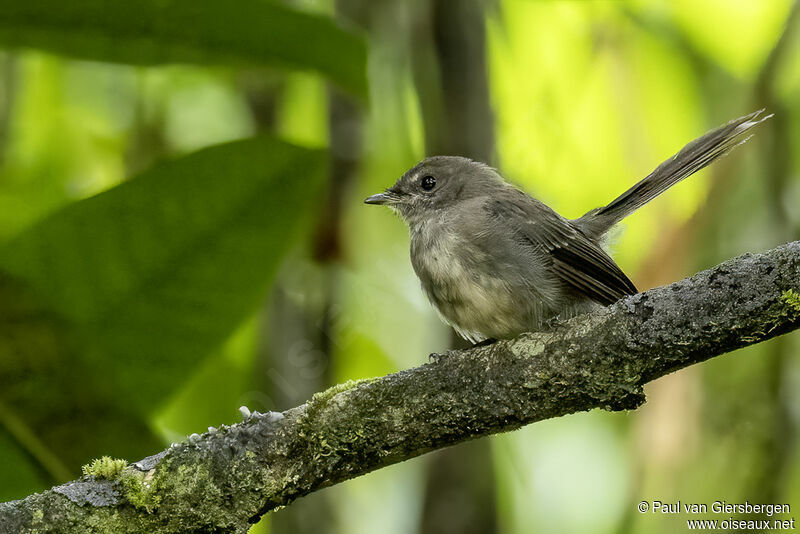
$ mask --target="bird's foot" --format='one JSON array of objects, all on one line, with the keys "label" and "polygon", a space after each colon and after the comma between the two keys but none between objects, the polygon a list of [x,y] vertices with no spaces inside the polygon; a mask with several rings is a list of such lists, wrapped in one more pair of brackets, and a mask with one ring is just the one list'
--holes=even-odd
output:
[{"label": "bird's foot", "polygon": [[565,321],[566,319],[561,317],[561,315],[555,315],[545,320],[544,324],[548,330],[554,329]]},{"label": "bird's foot", "polygon": [[[437,363],[444,360],[450,356],[457,351],[449,350],[442,353],[429,353],[429,361],[433,363]],[[474,344],[470,348],[475,348],[488,346],[495,343],[498,339],[490,338]]]},{"label": "bird's foot", "polygon": [[437,363],[444,359],[445,355],[446,357],[446,353],[443,353],[445,354],[433,352],[435,353],[430,353],[428,358],[431,363]]},{"label": "bird's foot", "polygon": [[442,353],[433,353],[429,354],[429,361],[432,363],[438,363],[448,358],[455,351],[449,350]]}]

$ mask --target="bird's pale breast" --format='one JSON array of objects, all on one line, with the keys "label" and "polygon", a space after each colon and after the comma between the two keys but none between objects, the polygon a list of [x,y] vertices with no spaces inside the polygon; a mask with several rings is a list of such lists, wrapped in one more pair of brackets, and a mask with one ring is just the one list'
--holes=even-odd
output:
[{"label": "bird's pale breast", "polygon": [[[507,282],[493,275],[491,264],[493,259],[467,243],[457,232],[449,231],[443,226],[427,223],[412,231],[411,241],[413,266],[422,283],[423,290],[444,320],[456,329],[462,337],[476,342],[489,338],[507,338],[529,329],[526,314],[520,312],[519,297]],[[482,269],[473,268],[480,263],[485,264]]]}]

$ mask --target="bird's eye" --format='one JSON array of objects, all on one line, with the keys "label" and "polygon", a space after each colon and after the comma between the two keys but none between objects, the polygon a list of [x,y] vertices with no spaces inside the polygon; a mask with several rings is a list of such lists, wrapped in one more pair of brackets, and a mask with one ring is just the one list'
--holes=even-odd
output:
[{"label": "bird's eye", "polygon": [[422,178],[420,183],[423,190],[428,191],[432,190],[436,185],[436,180],[432,175],[427,175]]}]

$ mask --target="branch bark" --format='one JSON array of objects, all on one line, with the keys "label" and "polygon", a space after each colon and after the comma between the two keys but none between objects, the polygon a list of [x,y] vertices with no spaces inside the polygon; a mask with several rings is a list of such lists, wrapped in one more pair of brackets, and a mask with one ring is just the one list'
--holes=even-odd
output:
[{"label": "branch bark", "polygon": [[316,395],[307,403],[282,413],[252,414],[241,423],[203,434],[129,466],[110,480],[88,477],[17,501],[0,504],[0,532],[224,533],[244,533],[261,515],[308,493],[448,445],[495,433],[512,430],[533,422],[595,408],[612,410],[635,409],[644,402],[643,384],[676,370],[791,331],[800,327],[800,241],[783,245],[763,254],[746,254],[684,280],[629,297],[609,307],[555,326],[547,332],[525,334],[515,339],[432,357],[431,363],[380,378],[339,385]]}]

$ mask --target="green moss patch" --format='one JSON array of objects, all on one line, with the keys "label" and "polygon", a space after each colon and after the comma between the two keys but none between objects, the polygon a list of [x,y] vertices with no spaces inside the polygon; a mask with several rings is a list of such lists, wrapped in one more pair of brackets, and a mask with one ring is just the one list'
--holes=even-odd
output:
[{"label": "green moss patch", "polygon": [[142,509],[150,513],[157,507],[160,502],[161,498],[156,492],[157,488],[157,482],[154,477],[154,469],[148,472],[144,472],[133,469],[128,469],[123,472],[119,478],[119,482],[127,499],[132,505],[138,509]]},{"label": "green moss patch", "polygon": [[100,479],[115,480],[129,463],[123,459],[114,459],[108,456],[104,456],[94,460],[89,464],[82,466],[82,471],[85,477],[94,477]]},{"label": "green moss patch", "polygon": [[795,311],[795,312],[800,313],[800,294],[792,289],[782,292],[781,300]]}]

